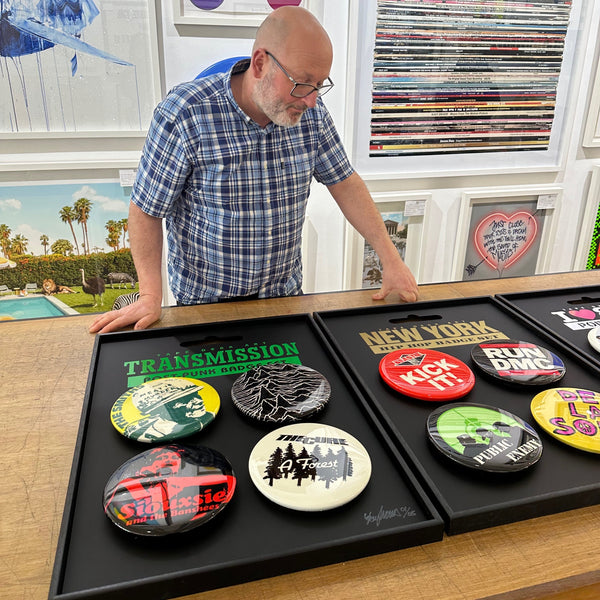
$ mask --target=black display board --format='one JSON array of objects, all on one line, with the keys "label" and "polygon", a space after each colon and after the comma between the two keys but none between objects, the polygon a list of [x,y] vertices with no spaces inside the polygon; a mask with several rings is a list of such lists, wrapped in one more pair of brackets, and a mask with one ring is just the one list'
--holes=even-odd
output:
[{"label": "black display board", "polygon": [[[81,598],[164,599],[377,553],[440,540],[444,522],[335,356],[310,315],[300,315],[101,335],[96,341],[49,596],[52,600]],[[107,479],[119,465],[150,446],[123,437],[110,425],[110,406],[128,388],[143,382],[147,377],[184,376],[204,380],[218,390],[222,404],[216,419],[204,431],[181,442],[208,446],[227,456],[238,478],[235,496],[223,512],[207,524],[187,533],[160,538],[137,537],[121,531],[102,512],[102,492]],[[373,469],[371,479],[363,493],[347,505],[330,511],[307,513],[282,508],[259,494],[250,479],[246,462],[253,447],[270,429],[245,419],[231,403],[230,388],[241,372],[261,361],[297,362],[321,371],[333,388],[328,406],[313,421],[332,425],[356,437],[369,451]]]},{"label": "black display board", "polygon": [[[560,386],[593,389],[599,380],[599,372],[592,364],[578,357],[568,348],[523,318],[514,310],[490,297],[482,297],[401,305],[388,305],[370,308],[319,312],[315,317],[374,408],[444,515],[448,533],[453,534],[506,523],[600,502],[600,463],[598,456],[566,446],[543,432],[534,421],[530,411],[530,399],[544,388],[517,388],[478,374],[469,354],[474,345],[490,339],[513,339],[532,342],[545,347],[562,358],[568,368]],[[468,395],[459,400],[503,408],[532,425],[542,438],[544,449],[540,461],[528,470],[510,474],[482,473],[451,463],[433,448],[426,435],[427,417],[441,404],[407,397],[389,387],[379,375],[378,366],[382,357],[398,348],[433,348],[460,359],[472,368],[476,375],[475,385]]]},{"label": "black display board", "polygon": [[[556,289],[522,293],[501,294],[495,297],[501,301],[515,308],[528,318],[563,341],[578,353],[582,355],[600,367],[600,354],[590,346],[587,338],[589,330],[600,326],[600,285]],[[594,389],[600,389],[600,382]]]}]

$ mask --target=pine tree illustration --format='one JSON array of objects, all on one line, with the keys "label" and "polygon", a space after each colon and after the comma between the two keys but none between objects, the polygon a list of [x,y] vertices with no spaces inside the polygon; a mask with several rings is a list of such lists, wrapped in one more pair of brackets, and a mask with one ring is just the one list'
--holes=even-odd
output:
[{"label": "pine tree illustration", "polygon": [[353,473],[353,465],[352,460],[344,447],[337,454],[338,474],[345,482],[348,477],[351,477]]},{"label": "pine tree illustration", "polygon": [[331,483],[337,480],[339,476],[337,472],[338,468],[338,463],[332,449],[330,448],[327,454],[323,459],[323,463],[331,464],[332,466],[320,469],[319,470],[319,479],[325,481],[326,485],[326,489],[329,489]]},{"label": "pine tree illustration", "polygon": [[283,472],[285,479],[287,479],[290,472],[294,471],[296,463],[296,455],[292,443],[290,442],[287,447],[283,457],[283,462],[286,463]]},{"label": "pine tree illustration", "polygon": [[266,475],[262,479],[269,479],[269,486],[273,486],[273,480],[281,478],[281,471],[280,467],[283,461],[283,452],[281,448],[277,447],[275,451],[271,455],[267,464],[265,471]]},{"label": "pine tree illustration", "polygon": [[308,479],[311,475],[311,471],[316,471],[315,467],[310,467],[313,460],[304,446],[297,457],[297,458],[292,479],[297,480],[297,484],[300,488],[303,479]]}]

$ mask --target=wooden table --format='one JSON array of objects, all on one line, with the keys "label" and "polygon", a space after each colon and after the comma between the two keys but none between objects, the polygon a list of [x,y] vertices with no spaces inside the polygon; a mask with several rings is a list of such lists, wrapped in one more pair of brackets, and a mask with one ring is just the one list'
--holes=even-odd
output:
[{"label": "wooden table", "polygon": [[[600,597],[600,505],[445,538],[440,542],[188,596],[188,600],[284,600],[378,598],[418,600],[524,600],[533,598],[590,600]],[[94,340],[87,330],[93,316],[76,316],[0,323],[0,395],[2,443],[7,455],[0,490],[1,521],[0,536],[0,598],[8,600],[39,600],[47,597]],[[164,309],[159,327],[375,305],[368,290],[256,301]],[[427,285],[420,288],[420,300],[432,300],[596,284],[600,282],[599,273],[587,272],[485,281]]]}]

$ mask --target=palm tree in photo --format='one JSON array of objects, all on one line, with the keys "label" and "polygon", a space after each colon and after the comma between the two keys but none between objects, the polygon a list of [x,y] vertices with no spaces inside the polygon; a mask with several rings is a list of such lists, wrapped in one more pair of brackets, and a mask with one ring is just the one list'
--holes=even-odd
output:
[{"label": "palm tree in photo", "polygon": [[121,233],[122,231],[122,221],[116,221],[112,219],[106,222],[105,227],[108,232],[108,236],[106,239],[106,243],[115,251],[119,249]]},{"label": "palm tree in photo", "polygon": [[59,215],[63,223],[68,223],[71,230],[75,244],[75,248],[78,255],[80,254],[77,240],[73,226],[73,221],[77,220],[77,214],[74,209],[70,206],[65,206],[60,210]]},{"label": "palm tree in photo", "polygon": [[5,224],[0,224],[0,246],[2,250],[3,255],[8,258],[10,247],[10,240],[11,230],[9,226]]},{"label": "palm tree in photo", "polygon": [[44,249],[44,255],[47,255],[47,251],[49,244],[49,238],[46,234],[42,234],[40,237],[40,242]]},{"label": "palm tree in photo", "polygon": [[86,198],[82,197],[75,201],[74,205],[74,209],[77,215],[77,222],[82,226],[83,236],[84,254],[89,255],[89,242],[87,224],[91,212],[92,202]]},{"label": "palm tree in photo", "polygon": [[59,254],[65,256],[72,254],[73,246],[69,240],[63,239],[57,239],[51,246],[51,252],[54,254]]},{"label": "palm tree in photo", "polygon": [[24,255],[27,251],[29,240],[22,235],[18,234],[12,239],[11,246],[11,253],[14,255]]},{"label": "palm tree in photo", "polygon": [[124,249],[127,245],[126,240],[126,235],[128,231],[128,219],[126,218],[122,218],[119,222],[122,228],[123,236],[123,245]]}]

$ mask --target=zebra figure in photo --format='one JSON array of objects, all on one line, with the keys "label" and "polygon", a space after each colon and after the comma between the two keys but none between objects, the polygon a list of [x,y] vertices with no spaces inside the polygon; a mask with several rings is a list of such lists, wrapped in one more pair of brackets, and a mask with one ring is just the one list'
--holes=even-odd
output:
[{"label": "zebra figure in photo", "polygon": [[118,296],[113,303],[112,310],[117,310],[131,304],[135,303],[139,298],[139,292],[133,292],[135,293],[126,294]]}]

